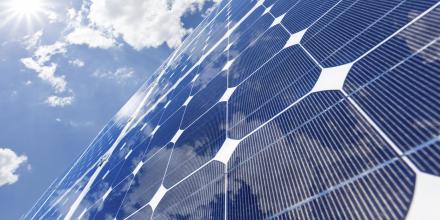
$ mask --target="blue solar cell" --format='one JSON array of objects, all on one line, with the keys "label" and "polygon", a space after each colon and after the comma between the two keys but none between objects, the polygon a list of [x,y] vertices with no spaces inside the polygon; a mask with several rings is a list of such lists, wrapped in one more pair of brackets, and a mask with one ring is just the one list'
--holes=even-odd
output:
[{"label": "blue solar cell", "polygon": [[289,35],[281,26],[277,25],[261,36],[236,59],[230,69],[229,82],[229,86],[233,87],[237,85],[251,74],[261,66],[265,62],[270,59],[273,55],[280,51],[287,41],[289,37]]},{"label": "blue solar cell", "polygon": [[230,5],[229,9],[230,13],[230,18],[229,16],[228,21],[235,22],[239,21],[242,17],[246,15],[257,3],[257,1],[228,1],[230,2],[229,5]]},{"label": "blue solar cell", "polygon": [[440,176],[440,141],[438,137],[436,140],[432,141],[429,142],[419,146],[408,153],[409,157],[421,171],[428,173],[433,175]]},{"label": "blue solar cell", "polygon": [[170,187],[178,182],[214,157],[222,145],[226,137],[226,103],[223,102],[218,104],[187,128],[185,130],[176,143],[173,148],[173,152],[171,156],[164,182],[164,187]]},{"label": "blue solar cell", "polygon": [[[440,65],[431,54],[435,54],[440,48],[438,41],[440,30],[432,27],[439,27],[440,10],[434,10],[409,27],[355,64],[347,79],[346,90],[361,107],[401,150],[405,154],[415,150],[438,138],[440,134],[440,115],[435,113],[440,111],[438,100],[440,100],[440,89],[438,85],[440,78],[438,72]],[[424,170],[429,170],[430,173],[438,175],[439,171],[438,153],[433,149],[429,148],[424,151],[432,151],[431,155],[425,154],[425,161],[433,161],[432,167],[428,168],[419,161],[415,164]],[[422,29],[428,22],[435,25],[426,29]]]},{"label": "blue solar cell", "polygon": [[265,7],[269,7],[278,1],[279,0],[265,0],[263,3],[263,4]]},{"label": "blue solar cell", "polygon": [[242,83],[238,87],[229,101],[229,112],[230,136],[239,139],[290,105],[309,92],[313,87],[320,73],[320,69],[315,64],[300,47],[294,46],[284,50],[277,55]]},{"label": "blue solar cell", "polygon": [[[270,16],[262,16],[263,12],[265,11],[264,7],[258,7],[257,9],[250,14],[248,18],[243,21],[234,31],[229,38],[230,43],[231,42],[235,42],[240,39],[244,32],[248,31],[250,32],[252,27],[252,31],[263,33],[265,31],[266,31],[270,24],[269,24],[265,27],[261,25],[258,26],[262,28],[259,30],[255,27],[253,27],[255,23],[256,23],[262,18],[270,19],[272,17]],[[237,46],[242,44],[238,43],[235,43]],[[258,34],[257,34],[253,36],[260,35]],[[247,44],[243,45],[246,46]]]},{"label": "blue solar cell", "polygon": [[365,0],[363,1],[356,1],[349,4],[339,4],[336,10],[341,13],[330,13],[323,17],[321,22],[311,27],[304,37],[304,45],[317,60],[327,67],[336,66],[351,62],[369,50],[405,25],[409,22],[408,15],[411,12],[422,12],[438,1],[405,1],[397,0],[383,1]]},{"label": "blue solar cell", "polygon": [[76,210],[76,211],[73,216],[77,218],[81,215],[85,208],[89,208],[90,207],[101,199],[109,188],[115,185],[116,185],[115,180],[119,173],[123,165],[123,161],[120,162],[120,163],[110,170],[106,170],[100,173],[100,174],[102,174],[97,177],[97,182],[92,185],[90,190],[81,202],[79,206],[81,208]]},{"label": "blue solar cell", "polygon": [[[158,125],[164,111],[164,103],[160,103],[155,109],[148,113],[142,118],[137,126],[138,127],[133,128],[134,131],[139,133],[137,134],[143,138],[139,138],[134,142],[139,142],[139,140],[144,140],[148,138],[151,138],[152,134],[151,134],[156,126]],[[125,140],[128,141],[133,141],[131,140]]]},{"label": "blue solar cell", "polygon": [[190,95],[192,87],[192,84],[188,84],[186,87],[181,90],[179,94],[175,94],[177,95],[171,100],[168,101],[171,102],[167,105],[162,116],[160,124],[161,123],[162,123],[170,118],[175,112],[181,108]]},{"label": "blue solar cell", "polygon": [[261,35],[265,34],[272,23],[273,23],[274,19],[271,15],[267,14],[260,17],[261,13],[257,10],[244,22],[243,22],[231,36],[230,40],[232,43],[231,47],[229,51],[230,55],[230,59],[236,58],[242,51],[251,46],[252,46],[252,42],[256,41]]},{"label": "blue solar cell", "polygon": [[224,166],[218,162],[212,162],[184,180],[182,183],[170,189],[161,200],[154,212],[153,219],[178,219],[182,218],[193,219],[222,219],[224,216],[224,185]]},{"label": "blue solar cell", "polygon": [[55,210],[51,210],[44,216],[47,217],[49,219],[56,219],[58,216],[63,217],[62,214],[63,213],[60,213]]},{"label": "blue solar cell", "polygon": [[[288,110],[254,133],[241,142],[239,146],[244,145],[253,146],[249,148],[238,147],[230,160],[228,167],[232,168],[236,164],[240,164],[257,153],[270,144],[271,139],[267,137],[280,137],[289,132],[298,128],[305,123],[313,119],[318,115],[343,100],[343,95],[337,92],[327,92],[325,93],[314,93],[305,98],[303,101],[293,106]],[[278,127],[278,129],[271,129],[274,127]]]},{"label": "blue solar cell", "polygon": [[[132,153],[135,148],[138,151],[142,149],[145,150],[145,149],[148,145],[150,138],[142,138],[142,140],[135,142],[133,140],[139,139],[132,136],[128,136],[132,138],[127,138],[122,142],[119,144],[115,151],[108,160],[107,164],[105,165],[107,170],[108,169],[112,169],[117,166],[122,162],[123,162],[128,153]],[[103,161],[101,161],[98,165],[103,163]],[[142,134],[138,135],[141,136],[145,136]]]},{"label": "blue solar cell", "polygon": [[129,176],[122,182],[118,185],[112,189],[108,196],[105,200],[101,200],[96,203],[91,207],[87,211],[86,215],[83,215],[83,218],[88,219],[104,219],[109,218],[113,219],[116,216],[122,202],[128,190],[133,179],[133,176]]},{"label": "blue solar cell", "polygon": [[[168,100],[171,95],[172,91],[170,92],[171,87],[164,86],[166,87],[159,86],[161,87],[156,87],[156,89],[149,96],[142,110],[142,113],[149,114],[152,112],[156,111],[161,111],[163,107],[164,107],[166,103],[162,101],[163,99]],[[138,117],[142,117],[144,115],[138,115]]]},{"label": "blue solar cell", "polygon": [[[274,17],[278,17],[284,14],[290,9],[293,7],[294,7],[302,0],[278,0],[277,2],[273,4],[271,9],[270,12]],[[326,4],[325,2],[324,4]]]},{"label": "blue solar cell", "polygon": [[[180,77],[186,73],[186,72],[189,68],[190,67],[194,65],[195,64],[189,61],[188,59],[188,61],[184,58],[188,58],[188,56],[187,55],[183,55],[182,59],[184,59],[186,60],[180,64],[176,68],[176,69],[172,71],[167,81],[171,84],[175,84]],[[164,79],[166,79],[166,76],[164,76]]]},{"label": "blue solar cell", "polygon": [[121,131],[120,127],[118,127],[112,124],[101,131],[99,136],[94,140],[90,146],[94,146],[89,148],[88,148],[82,157],[78,162],[76,166],[72,167],[72,169],[67,175],[64,179],[62,183],[58,183],[65,189],[61,189],[63,190],[67,189],[73,185],[77,179],[85,173],[92,165],[96,163],[96,159],[102,156],[115,141],[114,135]]},{"label": "blue solar cell", "polygon": [[221,43],[218,48],[211,53],[200,66],[198,70],[199,76],[198,75],[198,80],[195,80],[193,84],[193,89],[191,93],[192,94],[194,94],[205,88],[210,81],[212,80],[221,72],[228,60],[227,55],[228,54],[224,52],[224,50],[227,44],[226,40],[225,42]]},{"label": "blue solar cell", "polygon": [[144,143],[133,149],[130,149],[121,160],[122,162],[123,160],[123,164],[118,174],[113,183],[113,185],[118,184],[129,175],[130,175],[139,163],[143,158],[143,154],[146,150],[148,145],[147,143]]},{"label": "blue solar cell", "polygon": [[150,219],[152,215],[153,212],[150,206],[146,206],[135,213],[132,213],[134,214],[126,219],[128,220],[141,220]]},{"label": "blue solar cell", "polygon": [[171,153],[172,144],[169,144],[163,148],[150,158],[147,159],[136,175],[129,189],[118,213],[118,219],[124,219],[136,211],[141,208],[151,200],[154,195],[161,185],[164,174],[168,163],[169,157]]},{"label": "blue solar cell", "polygon": [[[208,82],[209,78],[205,80],[203,74],[198,81],[200,86],[205,88],[194,95],[187,107],[185,113],[182,123],[181,128],[183,129],[194,122],[198,118],[216,104],[220,99],[226,90],[227,85],[226,72],[222,72],[215,77],[212,81]],[[203,86],[201,85],[206,84]]]},{"label": "blue solar cell", "polygon": [[[342,98],[342,93],[336,93],[329,97],[341,100],[329,107],[321,107],[322,112],[303,119],[298,113],[311,114],[307,110],[322,105],[320,100],[327,97],[318,94],[312,99],[306,99],[282,114],[276,119],[265,125],[266,129],[258,131],[250,136],[251,139],[240,144],[228,167],[228,190],[233,194],[240,191],[240,184],[234,184],[243,182],[247,184],[252,193],[244,198],[256,196],[259,207],[265,207],[261,210],[249,208],[258,208],[251,204],[243,209],[249,214],[262,212],[264,218],[279,214],[304,201],[319,197],[325,192],[333,190],[335,186],[344,185],[363,176],[368,176],[373,172],[395,161],[398,157],[378,134],[347,100]],[[398,211],[404,214],[408,211],[408,207],[404,207]],[[392,193],[393,189],[384,189],[385,193]],[[302,120],[296,126],[294,122]],[[381,203],[372,202],[373,206]],[[373,194],[377,198],[380,194]],[[236,214],[239,210],[231,212]]]},{"label": "blue solar cell", "polygon": [[184,112],[184,108],[180,108],[175,114],[162,124],[156,132],[155,132],[153,137],[149,145],[147,150],[150,155],[153,152],[155,152],[170,142],[174,135],[177,131],[179,128],[182,117]]},{"label": "blue solar cell", "polygon": [[219,13],[215,20],[211,25],[209,32],[205,35],[207,35],[206,42],[206,47],[209,49],[218,42],[220,41],[220,40],[228,30],[228,25],[227,27],[228,19],[228,10],[223,10],[223,11]]},{"label": "blue solar cell", "polygon": [[309,0],[307,1],[295,1],[295,5],[289,9],[282,21],[283,25],[288,29],[290,33],[296,33],[301,31],[320,21],[319,18],[328,13],[337,5],[343,2],[339,0],[319,1],[321,0]]},{"label": "blue solar cell", "polygon": [[[207,39],[209,42],[209,40],[210,36],[211,35],[205,32],[198,36],[197,38],[192,44],[191,48],[189,52],[191,56],[191,58],[190,60],[194,63],[195,63],[205,54],[206,50],[210,50],[208,49],[212,47],[212,45],[208,45]],[[204,31],[209,31],[215,23],[213,23]],[[215,18],[218,19],[220,18]]]},{"label": "blue solar cell", "polygon": [[[200,64],[200,68],[199,73],[203,74],[207,74],[204,72],[215,72],[211,74],[213,74],[218,73],[227,61],[226,52],[225,54],[225,49],[227,46],[227,40],[224,40],[219,43],[217,47],[213,48],[212,50],[209,54],[207,53],[211,48],[207,49],[206,53],[207,55],[203,62]],[[213,71],[209,68],[211,65],[214,69]],[[220,68],[220,70],[217,69]]]},{"label": "blue solar cell", "polygon": [[73,199],[77,197],[79,192],[81,191],[92,174],[94,170],[87,172],[83,172],[78,175],[85,176],[81,179],[77,178],[77,179],[70,181],[65,180],[60,182],[58,186],[53,190],[53,192],[48,199],[39,210],[33,217],[35,219],[50,218],[56,218],[57,216],[64,215],[65,210],[68,209],[73,202]]},{"label": "blue solar cell", "polygon": [[[192,81],[199,71],[198,72],[199,68],[195,68],[185,76],[175,88],[175,89],[172,90],[167,97],[168,98],[162,101],[162,102],[166,103],[168,101],[172,100],[190,85]],[[183,77],[182,75],[181,77]]]},{"label": "blue solar cell", "polygon": [[[243,181],[235,181],[234,185],[238,186],[233,193],[231,189],[228,189],[227,200],[227,219],[264,219],[265,212],[261,210],[258,195],[253,192],[250,185]],[[230,185],[228,188],[232,188]],[[228,175],[228,180],[230,177]],[[232,185],[231,183],[228,184]]]},{"label": "blue solar cell", "polygon": [[406,212],[409,208],[411,199],[415,184],[414,174],[410,170],[402,161],[397,161],[375,171],[368,175],[359,178],[350,183],[325,192],[320,196],[291,207],[279,216],[271,216],[275,219],[366,219],[402,219],[406,217]]}]

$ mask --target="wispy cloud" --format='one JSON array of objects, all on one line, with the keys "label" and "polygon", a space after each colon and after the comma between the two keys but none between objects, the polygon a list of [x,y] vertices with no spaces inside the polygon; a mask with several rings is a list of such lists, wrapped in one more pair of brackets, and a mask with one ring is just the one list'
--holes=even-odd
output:
[{"label": "wispy cloud", "polygon": [[24,58],[20,60],[25,66],[25,67],[34,71],[37,72],[39,78],[48,83],[52,86],[57,93],[63,92],[66,90],[67,82],[65,79],[65,76],[55,76],[55,72],[57,68],[57,64],[53,63],[49,65],[42,65],[40,64],[32,58]]},{"label": "wispy cloud", "polygon": [[34,49],[40,42],[43,35],[43,30],[40,30],[30,35],[25,36],[23,39],[23,43],[26,49],[29,50]]},{"label": "wispy cloud", "polygon": [[53,107],[64,107],[70,105],[74,102],[74,96],[68,96],[64,97],[56,96],[51,96],[47,98],[45,102],[50,106]]},{"label": "wispy cloud", "polygon": [[[64,107],[72,104],[74,100],[73,91],[67,88],[68,83],[65,75],[56,75],[58,64],[51,61],[53,56],[59,54],[65,54],[67,51],[67,43],[60,41],[47,45],[40,45],[40,39],[43,31],[39,31],[28,38],[27,49],[34,51],[31,57],[27,57],[20,60],[26,68],[34,71],[41,80],[49,84],[57,95],[52,95],[45,100],[45,103],[52,107]],[[80,66],[85,64],[80,60],[73,60],[72,65]],[[31,85],[32,81],[27,81],[25,85]],[[64,96],[60,96],[60,94],[64,94]]]},{"label": "wispy cloud", "polygon": [[118,68],[118,69],[114,71],[108,71],[98,70],[93,73],[93,76],[99,78],[104,78],[114,80],[119,83],[121,83],[128,79],[132,78],[135,73],[135,71],[131,68],[125,67]]},{"label": "wispy cloud", "polygon": [[70,64],[77,67],[81,67],[85,66],[85,62],[83,60],[77,59],[73,59],[75,60],[69,60],[69,64]]},{"label": "wispy cloud", "polygon": [[57,42],[50,45],[39,46],[34,52],[32,57],[22,58],[21,61],[25,67],[34,71],[37,73],[39,78],[48,83],[54,88],[55,92],[60,93],[66,91],[67,82],[64,75],[60,76],[56,76],[55,73],[57,69],[57,64],[50,62],[51,57],[57,54],[62,54],[66,52],[66,45],[61,42]]},{"label": "wispy cloud", "polygon": [[28,158],[24,155],[18,156],[15,152],[8,148],[0,148],[0,187],[4,185],[11,184],[12,184],[18,181],[19,177],[19,176],[16,172],[19,167],[26,162]]},{"label": "wispy cloud", "polygon": [[60,118],[55,118],[55,121],[64,125],[67,125],[76,128],[80,128],[89,127],[93,125],[94,123],[91,121],[78,121],[68,120],[64,120]]}]

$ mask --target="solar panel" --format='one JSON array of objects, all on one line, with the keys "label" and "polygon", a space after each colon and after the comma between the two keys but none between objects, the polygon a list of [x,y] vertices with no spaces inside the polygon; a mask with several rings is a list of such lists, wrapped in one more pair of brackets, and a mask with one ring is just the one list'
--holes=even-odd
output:
[{"label": "solar panel", "polygon": [[64,176],[57,179],[23,219],[308,219],[440,219],[440,133],[440,2],[427,0],[392,0],[386,1],[364,0],[261,0],[255,1],[223,0],[138,91],[100,133]]}]

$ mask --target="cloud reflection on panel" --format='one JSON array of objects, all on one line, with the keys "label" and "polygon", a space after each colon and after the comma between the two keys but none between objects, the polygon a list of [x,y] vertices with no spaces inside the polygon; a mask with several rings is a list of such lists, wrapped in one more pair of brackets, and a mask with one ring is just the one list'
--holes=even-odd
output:
[{"label": "cloud reflection on panel", "polygon": [[[402,201],[406,208],[402,207],[399,211],[408,210],[409,204],[408,200],[412,195],[412,190],[408,188],[408,193],[388,191],[383,195],[378,191],[371,191],[367,198],[359,190],[365,179],[376,178],[379,183],[399,186],[403,180],[398,180],[395,172],[403,173],[411,181],[404,184],[409,187],[414,187],[414,174],[398,157],[371,127],[357,114],[353,114],[353,107],[343,100],[341,92],[318,92],[311,95],[250,136],[241,143],[229,162],[228,189],[233,195],[245,189],[250,190],[241,196],[243,200],[251,200],[257,202],[255,206],[245,212],[238,212],[240,205],[233,206],[231,212],[236,214],[231,218],[245,218],[258,213],[262,214],[256,218],[265,218],[275,215],[296,210],[298,215],[307,214],[320,218],[323,211],[333,209],[323,205],[314,211],[303,207],[314,207],[314,200],[323,200],[334,196],[333,191],[355,190],[359,192],[339,199],[343,200],[340,204],[342,209],[352,199],[361,200],[365,202],[379,198],[385,204],[390,201]],[[372,210],[364,210],[362,206],[353,207],[352,213],[375,213],[374,215],[383,214]],[[353,132],[357,139],[350,138]],[[277,197],[280,192],[285,196]],[[268,159],[272,163],[265,163]]]},{"label": "cloud reflection on panel", "polygon": [[[348,94],[352,94],[353,98],[389,137],[404,154],[409,156],[418,168],[425,172],[440,176],[440,167],[436,161],[440,154],[440,150],[437,145],[439,141],[440,117],[436,114],[431,113],[440,111],[438,105],[433,105],[440,97],[440,91],[437,86],[433,86],[436,82],[440,82],[437,71],[440,65],[434,58],[439,48],[439,30],[433,27],[439,27],[440,9],[436,8],[429,13],[412,24],[354,65],[348,76],[344,89]],[[426,29],[426,22],[433,25],[430,29]],[[410,11],[408,16],[414,19],[414,12]],[[372,68],[371,63],[377,64]]]}]

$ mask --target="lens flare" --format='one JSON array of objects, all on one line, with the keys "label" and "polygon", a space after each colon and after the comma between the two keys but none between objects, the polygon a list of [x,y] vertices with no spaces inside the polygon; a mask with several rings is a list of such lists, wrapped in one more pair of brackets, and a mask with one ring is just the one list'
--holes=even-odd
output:
[{"label": "lens flare", "polygon": [[49,0],[7,0],[0,2],[0,27],[1,27],[10,23],[15,23],[18,27],[23,23],[30,27],[35,22],[42,23],[42,16],[48,16],[54,13],[50,11],[47,1]]}]

